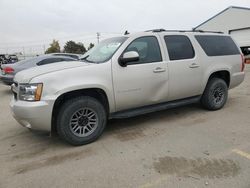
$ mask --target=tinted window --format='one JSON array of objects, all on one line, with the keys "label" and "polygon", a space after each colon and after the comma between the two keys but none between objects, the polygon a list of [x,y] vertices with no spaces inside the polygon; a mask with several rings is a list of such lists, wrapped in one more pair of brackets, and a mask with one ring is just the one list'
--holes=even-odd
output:
[{"label": "tinted window", "polygon": [[205,52],[208,56],[214,56],[233,55],[241,53],[239,51],[239,50],[236,45],[231,38],[232,37],[227,36],[201,35],[200,35],[195,36],[195,37]]},{"label": "tinted window", "polygon": [[38,66],[48,64],[54,63],[62,61],[64,61],[64,59],[60,58],[47,58],[49,59],[45,59],[37,63]]},{"label": "tinted window", "polygon": [[193,58],[195,54],[194,51],[193,47],[188,37],[187,36],[179,35],[170,35],[164,37],[166,43],[169,56],[170,60],[176,60],[189,59]]},{"label": "tinted window", "polygon": [[162,59],[159,44],[157,38],[152,36],[147,36],[149,37],[142,37],[134,40],[127,48],[124,53],[127,52],[131,51],[135,51],[138,52],[139,56],[139,61],[135,62],[130,62],[129,64],[149,63],[154,62],[158,62],[162,61]]}]

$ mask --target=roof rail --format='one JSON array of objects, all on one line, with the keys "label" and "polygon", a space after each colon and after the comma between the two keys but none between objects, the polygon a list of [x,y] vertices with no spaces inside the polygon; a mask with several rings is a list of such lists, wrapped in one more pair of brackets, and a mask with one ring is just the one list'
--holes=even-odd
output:
[{"label": "roof rail", "polygon": [[144,32],[162,32],[167,30],[160,28],[162,29],[157,29],[147,30]]},{"label": "roof rail", "polygon": [[223,34],[223,32],[217,31],[211,31],[197,30],[196,29],[190,30],[172,30],[158,29],[154,29],[152,30],[148,30],[144,32],[193,32],[208,33],[214,33]]},{"label": "roof rail", "polygon": [[223,34],[225,32],[217,31],[209,31],[199,30],[193,29],[192,32],[196,32],[207,33],[214,33]]}]

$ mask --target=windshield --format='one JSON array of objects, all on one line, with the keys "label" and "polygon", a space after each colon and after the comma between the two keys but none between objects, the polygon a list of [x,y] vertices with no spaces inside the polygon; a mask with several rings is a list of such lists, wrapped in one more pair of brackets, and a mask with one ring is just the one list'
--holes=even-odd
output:
[{"label": "windshield", "polygon": [[106,61],[109,60],[118,49],[121,45],[127,38],[128,37],[115,37],[113,38],[112,38],[104,40],[90,50],[85,54],[83,56],[81,59],[81,60],[89,62],[97,63],[101,63]]}]

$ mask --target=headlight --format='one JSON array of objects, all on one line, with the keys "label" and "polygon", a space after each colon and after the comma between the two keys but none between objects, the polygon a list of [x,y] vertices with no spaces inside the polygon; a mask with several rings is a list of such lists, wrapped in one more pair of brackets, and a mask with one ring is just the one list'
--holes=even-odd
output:
[{"label": "headlight", "polygon": [[20,100],[29,101],[40,101],[40,100],[42,93],[43,84],[41,83],[37,84],[20,84],[19,89],[19,98]]}]

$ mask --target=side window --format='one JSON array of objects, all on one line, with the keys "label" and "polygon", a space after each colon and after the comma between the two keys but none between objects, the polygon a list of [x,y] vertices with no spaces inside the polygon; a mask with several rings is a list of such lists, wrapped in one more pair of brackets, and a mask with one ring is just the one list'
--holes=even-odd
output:
[{"label": "side window", "polygon": [[38,66],[49,64],[57,62],[64,61],[60,58],[47,58],[49,59],[45,59],[37,63]]},{"label": "side window", "polygon": [[216,56],[233,55],[240,54],[240,52],[238,48],[230,36],[209,35],[196,35],[195,37],[200,45],[207,55],[208,56]]},{"label": "side window", "polygon": [[194,58],[195,54],[194,49],[188,37],[183,35],[168,35],[170,36],[165,36],[164,38],[167,48],[170,60],[177,60],[190,59]]},{"label": "side window", "polygon": [[142,37],[134,40],[127,48],[124,52],[134,51],[138,52],[139,56],[139,60],[140,61],[128,63],[131,64],[140,64],[144,63],[161,62],[162,60],[162,55],[161,57],[160,47],[157,38],[152,36],[145,36],[147,37]]}]

